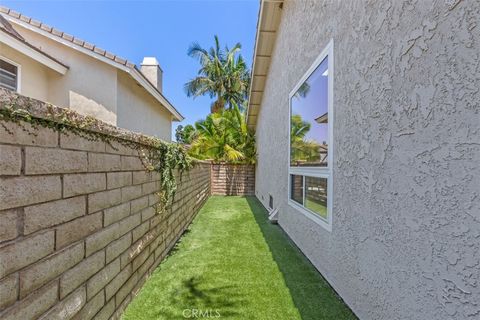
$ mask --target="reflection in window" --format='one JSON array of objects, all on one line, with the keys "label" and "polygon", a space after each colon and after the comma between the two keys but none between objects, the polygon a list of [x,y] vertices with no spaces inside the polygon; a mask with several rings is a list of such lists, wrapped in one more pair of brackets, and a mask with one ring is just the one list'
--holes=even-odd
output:
[{"label": "reflection in window", "polygon": [[303,176],[299,175],[291,175],[291,199],[300,204],[303,205]]},{"label": "reflection in window", "polygon": [[327,178],[310,177],[306,176],[305,179],[305,207],[326,219],[327,217]]},{"label": "reflection in window", "polygon": [[328,142],[328,57],[326,57],[304,83],[300,87],[291,99],[291,127],[290,140],[291,166],[323,167],[327,167]]}]

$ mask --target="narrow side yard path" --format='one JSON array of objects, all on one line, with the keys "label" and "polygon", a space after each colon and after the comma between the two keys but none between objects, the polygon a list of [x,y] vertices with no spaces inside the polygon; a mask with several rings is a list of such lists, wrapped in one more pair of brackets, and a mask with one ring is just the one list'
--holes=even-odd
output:
[{"label": "narrow side yard path", "polygon": [[337,296],[317,271],[288,238],[279,227],[268,223],[265,210],[254,197],[221,197],[213,196],[207,202],[173,251],[149,278],[137,297],[130,304],[123,316],[124,320],[181,319],[195,318],[234,319],[313,319],[317,320],[328,319],[340,320],[356,318]]}]

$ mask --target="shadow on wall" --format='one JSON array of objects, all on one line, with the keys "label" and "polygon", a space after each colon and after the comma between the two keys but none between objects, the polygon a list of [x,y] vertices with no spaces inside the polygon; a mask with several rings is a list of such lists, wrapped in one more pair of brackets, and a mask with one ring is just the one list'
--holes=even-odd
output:
[{"label": "shadow on wall", "polygon": [[100,103],[81,94],[70,90],[69,93],[69,107],[82,115],[91,116],[103,121],[114,126],[118,125],[117,124],[117,117],[116,113]]},{"label": "shadow on wall", "polygon": [[[255,197],[247,197],[248,203],[265,240],[290,292],[291,297],[303,320],[309,319],[313,320],[326,319],[337,320],[358,319],[334,292],[327,282],[278,225],[273,225],[268,222],[266,210]],[[321,250],[321,244],[319,244],[319,250]]]}]

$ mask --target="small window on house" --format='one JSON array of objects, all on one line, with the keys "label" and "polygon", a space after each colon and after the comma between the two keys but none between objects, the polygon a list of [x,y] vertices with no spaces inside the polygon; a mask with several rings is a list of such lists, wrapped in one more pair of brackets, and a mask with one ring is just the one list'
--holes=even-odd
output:
[{"label": "small window on house", "polygon": [[0,59],[0,87],[14,91],[18,91],[18,66],[12,64],[2,59]]},{"label": "small window on house", "polygon": [[289,203],[303,213],[330,231],[331,230],[332,214],[331,192],[332,188],[332,137],[333,101],[332,97],[333,87],[333,43],[331,42],[301,79],[290,95],[290,137],[289,186],[290,194]]},{"label": "small window on house", "polygon": [[272,209],[273,209],[273,199],[272,195],[269,195],[269,208]]}]

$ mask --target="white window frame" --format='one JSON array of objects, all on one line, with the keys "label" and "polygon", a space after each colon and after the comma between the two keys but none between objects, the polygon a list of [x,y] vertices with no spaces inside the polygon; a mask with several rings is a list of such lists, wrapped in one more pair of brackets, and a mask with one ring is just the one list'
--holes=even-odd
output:
[{"label": "white window frame", "polygon": [[17,87],[15,92],[20,93],[21,93],[21,64],[18,63],[1,55],[0,56],[0,60],[2,60],[17,67],[17,78],[16,76],[17,83],[16,87]]},{"label": "white window frame", "polygon": [[[289,95],[289,109],[288,126],[289,130],[288,139],[288,204],[301,213],[330,232],[332,231],[333,187],[333,121],[334,117],[333,108],[334,58],[333,38],[298,82]],[[301,86],[311,75],[323,61],[328,56],[328,144],[327,167],[291,167],[290,157],[291,157],[290,141],[292,107],[291,102],[293,97]],[[304,176],[303,181],[303,202],[305,206],[305,198],[306,194],[305,185],[306,176],[312,177],[327,178],[327,218],[325,219],[316,213],[301,205],[291,199],[291,175],[300,175]]]}]

